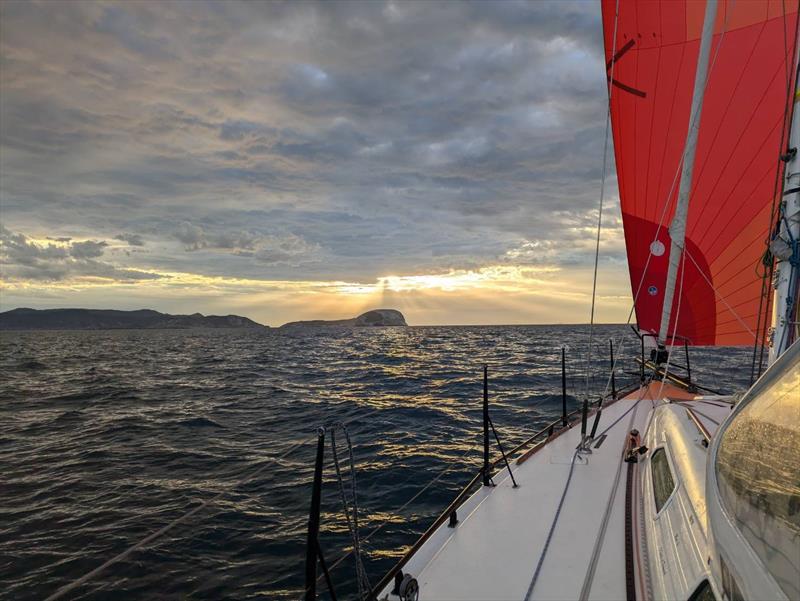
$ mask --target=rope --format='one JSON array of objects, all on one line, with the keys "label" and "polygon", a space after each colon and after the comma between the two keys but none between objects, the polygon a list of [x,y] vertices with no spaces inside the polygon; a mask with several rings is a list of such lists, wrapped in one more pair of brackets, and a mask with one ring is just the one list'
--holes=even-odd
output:
[{"label": "rope", "polygon": [[94,578],[113,565],[125,559],[133,553],[159,538],[221,497],[226,493],[236,489],[244,483],[252,480],[262,473],[275,462],[287,456],[310,441],[312,436],[302,441],[297,443],[279,455],[271,459],[248,476],[239,481],[232,487],[226,490],[222,491],[191,509],[158,530],[152,533],[131,547],[108,560],[76,580],[60,588],[53,594],[45,598],[45,601],[54,601],[58,599]]},{"label": "rope", "polygon": [[[330,426],[332,452],[344,514],[353,545],[353,552],[355,553],[356,577],[359,590],[359,598],[365,601],[371,589],[363,562],[359,536],[356,473],[352,444],[347,428],[343,423],[338,422]],[[350,469],[350,481],[352,500],[352,518],[348,505],[337,451],[335,434],[337,430],[341,430],[345,437],[347,444]]]},{"label": "rope", "polygon": [[[570,463],[570,467],[565,485],[558,505],[541,553],[539,557],[535,571],[526,593],[524,601],[530,601],[531,596],[538,578],[551,541],[556,528],[571,481],[574,472],[575,460],[578,455],[579,449],[576,449]],[[632,406],[619,416],[616,420],[600,433],[600,436],[604,435],[632,410],[637,407],[641,397],[632,404]]]},{"label": "rope", "polygon": [[593,338],[593,332],[596,298],[596,290],[602,218],[607,167],[608,146],[611,118],[611,103],[614,79],[614,70],[616,66],[616,56],[617,34],[619,11],[619,0],[616,1],[614,26],[608,89],[608,100],[603,155],[603,161],[596,241],[593,276],[592,299],[591,303],[589,344],[587,356],[586,387],[586,398],[589,398],[589,380],[591,372],[591,362]]},{"label": "rope", "polygon": [[529,601],[538,578],[560,515],[572,477],[574,471],[575,461],[579,451],[576,449],[570,463],[570,467],[565,485],[545,542],[543,549],[541,553],[532,579],[526,592],[525,601]]},{"label": "rope", "polygon": [[[627,441],[627,437],[623,437],[623,443],[620,455],[620,460],[609,496],[599,532],[596,538],[591,557],[579,598],[582,601],[588,600],[600,553],[610,519],[611,512],[621,476],[622,460],[626,456]],[[630,432],[637,412],[638,401],[634,406],[634,410],[627,428]]]}]

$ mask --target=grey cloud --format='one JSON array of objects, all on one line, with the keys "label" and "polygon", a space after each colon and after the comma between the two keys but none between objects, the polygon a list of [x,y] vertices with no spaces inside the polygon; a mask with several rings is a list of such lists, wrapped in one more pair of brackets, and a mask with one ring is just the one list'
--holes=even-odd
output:
[{"label": "grey cloud", "polygon": [[123,233],[115,236],[114,235],[114,239],[122,241],[127,242],[129,246],[135,246],[140,247],[146,245],[141,235],[137,234],[129,233]]},{"label": "grey cloud", "polygon": [[274,265],[281,264],[291,266],[297,266],[316,259],[320,250],[319,246],[310,244],[298,236],[291,235],[282,237],[271,237],[260,239],[253,254],[254,258],[260,262]]},{"label": "grey cloud", "polygon": [[176,239],[182,243],[186,251],[211,250],[221,250],[240,257],[250,257],[263,264],[295,266],[316,260],[321,252],[319,244],[310,243],[301,237],[293,234],[267,234],[244,230],[218,228],[214,231],[208,231],[203,227],[184,220],[175,232]]},{"label": "grey cloud", "polygon": [[184,220],[174,234],[176,239],[182,243],[186,251],[194,251],[202,249],[221,249],[254,250],[256,243],[261,239],[259,235],[246,231],[224,231],[208,232],[201,226]]},{"label": "grey cloud", "polygon": [[[0,82],[5,94],[0,109],[0,180],[5,222],[18,230],[35,223],[45,231],[72,225],[86,237],[148,241],[148,252],[127,258],[131,263],[200,273],[266,277],[367,279],[385,272],[417,272],[500,261],[527,239],[568,249],[571,228],[596,207],[602,158],[605,82],[599,5],[595,2],[513,2],[131,3],[0,4]],[[518,259],[560,262],[580,260],[580,252],[538,252]],[[186,250],[203,252],[174,253],[176,241]]]},{"label": "grey cloud", "polygon": [[174,235],[177,240],[184,244],[186,250],[197,250],[207,246],[207,242],[205,237],[205,233],[202,227],[194,225],[190,222],[184,221],[179,226]]},{"label": "grey cloud", "polygon": [[70,255],[78,259],[86,259],[99,257],[103,255],[105,248],[109,245],[104,241],[95,241],[90,240],[82,242],[75,242],[70,245]]},{"label": "grey cloud", "polygon": [[41,262],[60,261],[67,259],[69,255],[68,248],[51,244],[41,246],[28,241],[27,237],[20,233],[15,233],[0,225],[0,245],[2,252],[0,259],[5,264],[16,264],[33,267]]},{"label": "grey cloud", "polygon": [[130,281],[156,279],[163,277],[156,273],[138,270],[120,268],[110,263],[96,260],[102,254],[107,243],[91,241],[70,243],[41,245],[32,241],[22,233],[11,231],[0,225],[0,262],[3,278],[9,281],[21,280],[56,281],[84,277],[99,277],[119,281]]}]

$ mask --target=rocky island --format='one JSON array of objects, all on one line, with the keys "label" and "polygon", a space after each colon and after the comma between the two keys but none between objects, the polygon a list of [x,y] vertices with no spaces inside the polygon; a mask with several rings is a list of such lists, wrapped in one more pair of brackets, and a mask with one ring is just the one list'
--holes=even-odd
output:
[{"label": "rocky island", "polygon": [[199,313],[188,315],[172,315],[146,309],[130,311],[83,309],[55,309],[39,310],[27,308],[20,308],[0,313],[0,330],[95,330],[118,329],[158,329],[235,328],[266,329],[267,327],[244,317],[235,315],[217,316],[213,315],[205,316]]},{"label": "rocky island", "polygon": [[317,320],[289,322],[281,326],[281,329],[288,329],[302,327],[328,327],[332,326],[345,327],[374,327],[397,326],[407,326],[404,316],[401,312],[393,309],[378,309],[365,312],[357,317],[349,319],[335,320]]}]

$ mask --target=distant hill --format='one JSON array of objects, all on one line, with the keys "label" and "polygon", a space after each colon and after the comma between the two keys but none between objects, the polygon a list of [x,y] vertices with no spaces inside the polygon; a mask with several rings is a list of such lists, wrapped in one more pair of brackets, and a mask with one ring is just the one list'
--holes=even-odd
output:
[{"label": "distant hill", "polygon": [[393,309],[378,309],[369,311],[351,319],[335,320],[315,320],[290,322],[281,326],[281,329],[303,327],[327,327],[331,326],[348,327],[370,327],[393,326],[407,326],[404,316],[401,312]]},{"label": "distant hill", "polygon": [[217,316],[205,316],[199,313],[188,315],[172,315],[146,309],[132,311],[81,309],[54,309],[40,310],[25,308],[20,308],[0,313],[0,330],[96,330],[119,329],[182,329],[205,328],[253,328],[258,329],[266,327],[247,318],[235,315]]}]

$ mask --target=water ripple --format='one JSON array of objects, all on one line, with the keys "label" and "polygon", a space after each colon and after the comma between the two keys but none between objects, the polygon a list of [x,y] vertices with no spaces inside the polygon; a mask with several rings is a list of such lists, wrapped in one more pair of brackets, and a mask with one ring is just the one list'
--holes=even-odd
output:
[{"label": "water ripple", "polygon": [[[325,423],[347,421],[354,443],[364,533],[387,521],[388,525],[365,544],[367,572],[375,582],[416,538],[475,471],[480,460],[481,365],[489,364],[493,420],[509,448],[560,412],[560,345],[580,349],[588,338],[585,326],[530,327],[435,327],[277,332],[219,331],[5,332],[0,335],[0,410],[4,422],[0,458],[0,599],[40,599],[87,572],[202,501],[221,494],[212,504],[150,548],[140,550],[76,591],[74,599],[296,599],[300,595],[313,448],[309,445],[243,484],[241,479]],[[747,384],[748,349],[698,349],[692,357],[693,372],[712,387],[719,380],[734,388]],[[321,540],[330,564],[348,546],[328,450]],[[589,380],[595,392],[604,386],[608,336],[625,336],[626,327],[600,327],[597,375]],[[569,368],[570,410],[584,389],[583,358],[571,352]],[[353,593],[353,562],[346,562],[333,574],[342,597]],[[401,514],[395,511],[432,478],[448,467],[454,468]],[[618,385],[636,371],[631,361],[623,361]],[[636,353],[638,342],[628,337],[626,347]]]}]

